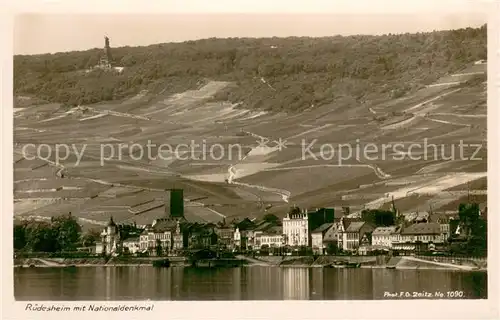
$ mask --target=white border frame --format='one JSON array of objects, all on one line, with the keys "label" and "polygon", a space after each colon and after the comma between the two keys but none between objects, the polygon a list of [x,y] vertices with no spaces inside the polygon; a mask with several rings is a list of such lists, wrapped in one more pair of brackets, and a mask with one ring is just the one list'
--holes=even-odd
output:
[{"label": "white border frame", "polygon": [[[16,302],[13,295],[12,234],[13,193],[12,186],[12,132],[12,54],[14,14],[22,12],[43,13],[224,13],[232,12],[247,13],[405,13],[446,11],[446,13],[466,13],[467,6],[482,6],[490,13],[488,24],[488,138],[489,151],[488,172],[488,188],[495,193],[500,189],[499,171],[493,164],[500,150],[499,127],[496,120],[500,118],[498,99],[500,84],[500,37],[500,1],[434,0],[399,1],[389,0],[330,1],[326,0],[231,0],[206,1],[202,0],[149,0],[145,1],[117,0],[47,1],[11,0],[7,6],[3,5],[0,20],[2,27],[2,76],[1,81],[2,111],[2,143],[5,153],[1,159],[2,167],[1,175],[2,231],[2,319],[34,318],[64,319],[70,316],[86,319],[90,316],[96,319],[150,317],[154,316],[184,319],[231,318],[276,318],[299,319],[361,318],[400,319],[488,319],[499,318],[498,297],[498,214],[500,207],[494,196],[490,196],[489,217],[488,300],[438,300],[430,301],[416,300],[394,301],[297,301],[261,302],[249,301],[227,302],[155,302],[154,311],[138,313],[102,312],[93,313],[37,312],[24,312],[26,302]],[[72,306],[87,303],[82,301],[56,304]],[[133,304],[129,302],[109,302],[104,305]]]}]

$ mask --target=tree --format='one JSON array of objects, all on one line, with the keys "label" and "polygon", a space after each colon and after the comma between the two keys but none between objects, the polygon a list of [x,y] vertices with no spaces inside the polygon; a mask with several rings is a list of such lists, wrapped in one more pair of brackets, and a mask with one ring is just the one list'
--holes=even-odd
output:
[{"label": "tree", "polygon": [[461,203],[458,208],[459,221],[459,225],[466,237],[466,249],[469,254],[474,254],[481,255],[486,253],[487,249],[487,221],[480,218],[480,211],[478,203]]},{"label": "tree", "polygon": [[60,251],[60,246],[57,241],[57,237],[54,231],[49,223],[33,221],[28,223],[25,230],[26,242],[26,247],[29,251],[38,252],[55,252]]},{"label": "tree", "polygon": [[82,246],[87,247],[96,245],[94,244],[99,241],[101,237],[99,231],[92,229],[86,233],[81,236],[81,240]]},{"label": "tree", "polygon": [[13,238],[14,236],[14,250],[20,250],[26,247],[26,234],[25,230],[26,226],[25,224],[16,224],[18,225],[14,225]]},{"label": "tree", "polygon": [[331,241],[327,243],[326,252],[326,253],[330,255],[334,255],[340,252],[337,241]]},{"label": "tree", "polygon": [[[75,52],[38,55],[33,56],[19,55],[14,56],[14,90],[16,95],[34,95],[51,102],[73,105],[80,103],[90,103],[113,99],[118,100],[136,94],[145,89],[171,94],[196,88],[200,78],[232,81],[239,84],[228,89],[228,94],[221,94],[219,99],[241,102],[248,108],[258,108],[274,111],[298,112],[312,105],[319,106],[329,103],[337,96],[353,98],[354,102],[364,100],[369,92],[377,98],[388,98],[388,88],[397,96],[411,92],[426,82],[427,75],[431,79],[460,69],[467,63],[486,58],[487,46],[487,31],[485,27],[468,30],[464,29],[423,33],[416,35],[394,35],[309,38],[289,38],[273,39],[273,45],[270,49],[269,39],[211,39],[137,47],[113,48],[114,61],[126,68],[121,73],[105,72],[98,70],[87,73],[75,69],[89,68],[96,65],[101,54],[100,49]],[[261,76],[276,89],[276,92],[260,81]],[[381,84],[386,84],[387,88],[382,88]]]},{"label": "tree", "polygon": [[78,223],[76,219],[70,214],[56,217],[52,217],[51,222],[51,227],[54,233],[55,238],[61,251],[70,251],[75,250],[77,245],[80,238],[81,227]]},{"label": "tree", "polygon": [[33,220],[20,224],[14,225],[14,248],[18,250],[26,250],[34,252],[49,252],[70,251],[75,250],[81,240],[80,234],[81,228],[74,217],[70,214],[64,216],[52,217],[51,222],[42,222]]},{"label": "tree", "polygon": [[370,223],[377,227],[394,225],[396,220],[395,213],[391,211],[379,210],[376,209],[372,210],[363,210],[362,213],[362,220],[366,222]]},{"label": "tree", "polygon": [[279,223],[280,221],[280,220],[276,215],[270,214],[266,214],[263,218],[264,221],[271,223]]},{"label": "tree", "polygon": [[479,205],[476,203],[464,204],[466,203],[461,203],[459,206],[458,210],[459,220],[462,226],[467,229],[467,234],[470,235],[472,231],[472,228],[476,223],[479,219],[480,213]]},{"label": "tree", "polygon": [[161,240],[159,239],[157,239],[156,242],[156,255],[158,256],[162,256],[163,252],[163,249],[161,244]]}]

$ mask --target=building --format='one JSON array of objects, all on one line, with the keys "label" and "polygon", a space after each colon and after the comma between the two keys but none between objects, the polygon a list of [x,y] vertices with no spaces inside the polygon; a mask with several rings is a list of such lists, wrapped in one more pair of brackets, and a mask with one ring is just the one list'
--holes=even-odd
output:
[{"label": "building", "polygon": [[120,231],[118,225],[113,221],[113,217],[111,217],[107,225],[101,233],[101,243],[96,243],[96,253],[104,253],[108,255],[118,255],[121,251],[121,242]]},{"label": "building", "polygon": [[452,234],[451,229],[452,221],[454,220],[458,220],[458,214],[456,213],[452,214],[439,213],[435,214],[430,215],[430,222],[437,223],[441,224],[440,225],[441,234],[445,243],[449,239]]},{"label": "building", "polygon": [[271,248],[278,248],[284,246],[284,237],[282,234],[266,233],[259,232],[255,237],[255,247],[258,248],[262,248],[263,246],[267,246]]},{"label": "building", "polygon": [[184,206],[183,189],[172,189],[166,190],[165,201],[165,215],[167,218],[178,219],[184,219]]},{"label": "building", "polygon": [[162,252],[168,254],[171,250],[173,246],[173,240],[172,231],[176,228],[177,224],[176,222],[168,219],[155,219],[150,227],[148,225],[140,236],[140,248],[141,252],[149,252],[149,254],[156,254],[157,248],[161,248]]},{"label": "building", "polygon": [[219,248],[232,249],[234,245],[234,234],[235,230],[234,226],[227,225],[223,224],[216,227],[215,232],[217,233],[218,239],[218,244]]},{"label": "building", "polygon": [[369,244],[370,240],[371,234],[375,228],[370,224],[366,222],[362,221],[352,221],[346,226],[343,227],[345,228],[342,234],[342,249],[345,251],[356,251],[360,245],[365,244]]},{"label": "building", "polygon": [[286,244],[292,246],[308,246],[309,244],[308,216],[305,211],[301,211],[298,207],[293,207],[290,211],[284,219],[283,217],[283,231],[285,238]]},{"label": "building", "polygon": [[190,249],[204,249],[212,247],[217,245],[217,240],[218,238],[213,226],[212,224],[204,225],[194,223],[189,226],[186,231],[186,234],[188,234],[188,240],[187,247]]},{"label": "building", "polygon": [[186,247],[186,235],[184,231],[182,230],[180,220],[176,221],[176,226],[174,231],[172,235],[173,242],[172,245],[172,254],[176,254],[182,250]]},{"label": "building", "polygon": [[394,226],[389,226],[387,227],[378,227],[373,231],[371,244],[374,246],[378,246],[386,248],[391,248],[392,246],[393,238],[396,234],[398,227]]},{"label": "building", "polygon": [[239,222],[233,222],[232,225],[235,229],[233,236],[234,249],[245,250],[253,249],[254,239],[254,232],[256,225],[251,219],[246,218]]},{"label": "building", "polygon": [[334,223],[325,223],[311,232],[311,240],[313,253],[323,255],[321,254],[325,254],[326,246],[325,238],[325,234],[331,229],[335,229],[334,227]]},{"label": "building", "polygon": [[333,223],[335,219],[334,209],[330,208],[322,208],[315,211],[300,210],[297,206],[291,208],[285,218],[283,218],[283,233],[285,237],[286,244],[292,246],[310,246],[311,242],[311,231],[326,223]]},{"label": "building", "polygon": [[430,244],[442,244],[445,240],[442,233],[440,223],[418,223],[409,226],[402,229],[400,233],[395,235],[393,239],[393,250],[404,251],[416,251],[427,250]]},{"label": "building", "polygon": [[[265,246],[272,248],[279,248],[285,246],[285,239],[283,235],[283,228],[280,226],[270,226],[272,227],[260,228],[265,230],[256,230],[253,232],[254,244],[255,249],[259,249]],[[264,226],[265,224],[261,225]]]},{"label": "building", "polygon": [[190,226],[184,217],[184,207],[183,190],[179,189],[172,189],[165,192],[165,218],[155,219],[151,225],[146,227],[140,236],[140,250],[152,254],[156,253],[160,247],[163,254],[175,254],[179,251],[187,247],[188,243],[188,236],[187,232]]},{"label": "building", "polygon": [[125,240],[123,240],[122,245],[122,249],[124,253],[136,254],[136,253],[140,252],[140,237],[132,237],[134,238],[129,238]]},{"label": "building", "polygon": [[336,220],[332,225],[325,233],[323,237],[323,244],[326,248],[327,253],[329,254],[337,252],[340,249],[342,249],[342,231],[343,229],[341,219],[336,219]]}]

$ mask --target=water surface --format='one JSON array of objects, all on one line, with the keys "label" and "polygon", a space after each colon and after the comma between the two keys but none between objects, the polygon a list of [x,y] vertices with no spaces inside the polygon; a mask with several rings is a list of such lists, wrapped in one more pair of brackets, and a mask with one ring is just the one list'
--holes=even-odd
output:
[{"label": "water surface", "polygon": [[130,267],[85,267],[69,269],[57,268],[16,268],[14,272],[14,291],[16,300],[191,300],[282,300],[286,299],[307,300],[363,300],[384,299],[384,292],[432,292],[463,291],[464,298],[473,299],[487,298],[487,272],[471,272],[432,270],[351,269],[295,268],[263,267],[258,266],[224,269],[201,269],[176,267],[160,269],[128,266]]}]

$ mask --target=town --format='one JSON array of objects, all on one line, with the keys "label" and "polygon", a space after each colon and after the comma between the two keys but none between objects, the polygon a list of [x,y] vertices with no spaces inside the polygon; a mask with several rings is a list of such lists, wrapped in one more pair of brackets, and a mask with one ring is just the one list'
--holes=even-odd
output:
[{"label": "town", "polygon": [[[337,212],[334,208],[322,208],[310,210],[292,206],[282,219],[272,214],[266,214],[260,219],[245,219],[204,224],[189,222],[184,216],[184,198],[182,189],[165,190],[165,217],[156,219],[147,225],[116,224],[111,216],[106,227],[89,242],[82,241],[79,247],[73,246],[77,252],[85,252],[90,256],[124,256],[153,257],[184,256],[195,250],[207,249],[220,255],[228,254],[285,256],[332,255],[409,255],[416,254],[482,256],[486,256],[486,235],[487,207],[481,208],[473,203],[459,205],[456,214],[425,212],[409,214],[400,213],[392,201],[392,210],[363,210],[360,214],[350,213],[349,207]],[[29,230],[30,222],[24,221],[24,229]],[[89,234],[82,234],[80,239],[88,239]],[[59,250],[65,250],[64,244],[58,244]],[[14,230],[19,234],[19,223]],[[67,218],[71,219],[71,213]]]},{"label": "town", "polygon": [[[335,254],[367,255],[375,252],[394,251],[400,254],[431,251],[445,253],[450,252],[452,243],[466,243],[468,236],[471,236],[474,229],[469,221],[461,223],[460,216],[461,211],[476,215],[473,225],[486,221],[487,207],[482,210],[472,204],[464,206],[453,215],[435,214],[426,212],[407,217],[403,216],[394,205],[392,211],[364,211],[361,217],[352,218],[347,207],[341,212],[337,212],[332,208],[323,208],[312,210],[303,209],[293,206],[282,220],[271,213],[258,220],[243,219],[239,221],[206,224],[190,223],[183,217],[183,207],[182,190],[171,190],[167,192],[166,214],[165,218],[156,219],[149,225],[138,227],[143,231],[125,239],[121,231],[123,227],[114,223],[112,218],[101,234],[102,240],[96,244],[95,253],[118,254],[179,255],[186,249],[214,249],[221,251],[252,253],[263,255],[314,255]],[[474,254],[482,254],[479,247],[473,247]]]}]

